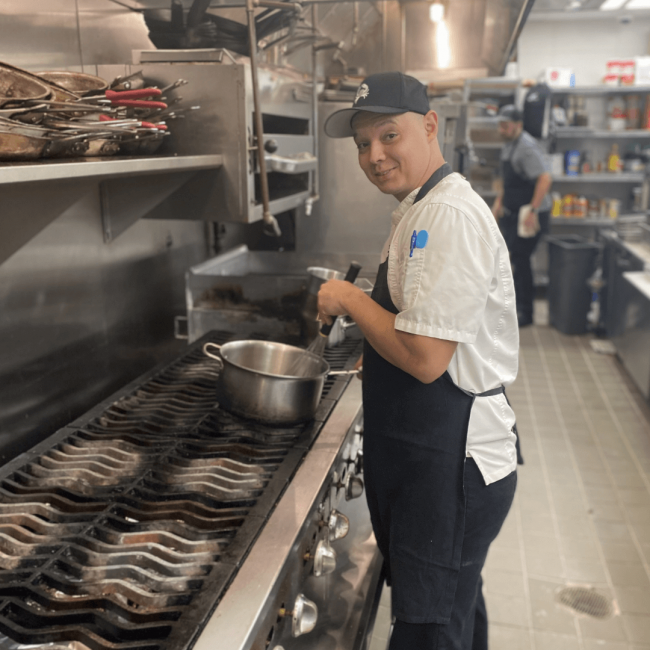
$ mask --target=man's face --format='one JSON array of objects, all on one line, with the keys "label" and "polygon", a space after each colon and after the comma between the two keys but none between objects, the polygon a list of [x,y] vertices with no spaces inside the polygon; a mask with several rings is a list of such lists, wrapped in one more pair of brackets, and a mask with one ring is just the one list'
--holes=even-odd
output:
[{"label": "man's face", "polygon": [[361,112],[353,119],[354,140],[358,150],[359,164],[369,180],[383,192],[395,196],[400,202],[412,191],[423,184],[432,158],[431,138],[435,138],[437,133],[437,117],[434,111],[425,116],[411,112],[394,115],[375,114],[368,112]]},{"label": "man's face", "polygon": [[508,120],[499,121],[498,126],[499,133],[502,139],[506,141],[510,141],[515,139],[518,134],[518,128],[520,123]]}]

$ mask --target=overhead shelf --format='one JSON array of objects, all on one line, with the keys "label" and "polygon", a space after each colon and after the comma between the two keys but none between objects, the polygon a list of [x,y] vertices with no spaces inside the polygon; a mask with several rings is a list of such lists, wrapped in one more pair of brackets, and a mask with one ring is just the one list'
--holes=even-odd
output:
[{"label": "overhead shelf", "polygon": [[591,95],[595,96],[607,94],[617,94],[650,93],[650,86],[610,86],[602,85],[600,86],[581,86],[561,88],[555,87],[551,88],[553,94]]},{"label": "overhead shelf", "polygon": [[614,227],[616,223],[616,219],[602,218],[582,218],[560,217],[552,217],[550,221],[550,225],[573,226],[609,227]]},{"label": "overhead shelf", "polygon": [[605,139],[650,138],[650,130],[640,130],[640,129],[621,131],[601,130],[588,127],[555,127],[553,133],[556,137],[569,138],[586,138]]},{"label": "overhead shelf", "polygon": [[7,184],[73,179],[102,179],[111,177],[143,175],[178,172],[188,172],[206,169],[216,169],[222,166],[224,158],[220,155],[196,155],[192,156],[160,156],[117,158],[88,158],[69,160],[52,159],[35,162],[8,163],[0,164],[0,184]]},{"label": "overhead shelf", "polygon": [[4,207],[0,224],[0,264],[19,249],[61,214],[84,196],[93,185],[99,186],[104,240],[108,243],[149,212],[197,174],[211,174],[223,166],[223,155],[207,155],[130,157],[116,158],[86,158],[0,164],[0,201]]},{"label": "overhead shelf", "polygon": [[594,173],[577,175],[573,176],[569,175],[553,175],[553,182],[576,183],[641,183],[644,179],[644,173]]}]

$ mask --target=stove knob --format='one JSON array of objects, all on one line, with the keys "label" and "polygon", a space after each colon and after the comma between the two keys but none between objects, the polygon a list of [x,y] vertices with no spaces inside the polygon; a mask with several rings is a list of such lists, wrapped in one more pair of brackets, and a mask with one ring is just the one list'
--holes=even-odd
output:
[{"label": "stove knob", "polygon": [[354,499],[359,497],[363,494],[364,486],[363,480],[359,477],[351,474],[349,474],[345,482],[345,499],[348,500]]},{"label": "stove knob", "polygon": [[350,522],[348,518],[344,515],[335,510],[333,510],[330,515],[328,522],[328,526],[330,534],[330,540],[335,541],[343,538],[349,533]]},{"label": "stove knob", "polygon": [[321,540],[317,545],[314,554],[314,565],[313,572],[316,577],[326,575],[334,571],[336,567],[336,553],[329,545],[326,540]]},{"label": "stove knob", "polygon": [[295,638],[312,631],[317,623],[318,611],[316,604],[306,598],[303,594],[299,594],[295,602],[292,617],[292,633]]}]

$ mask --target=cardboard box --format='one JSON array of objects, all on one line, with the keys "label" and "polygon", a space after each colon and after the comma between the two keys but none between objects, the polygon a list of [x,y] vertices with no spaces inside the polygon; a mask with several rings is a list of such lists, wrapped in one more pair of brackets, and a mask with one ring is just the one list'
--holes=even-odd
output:
[{"label": "cardboard box", "polygon": [[549,67],[544,69],[544,80],[550,87],[571,87],[575,86],[575,76],[571,68]]}]

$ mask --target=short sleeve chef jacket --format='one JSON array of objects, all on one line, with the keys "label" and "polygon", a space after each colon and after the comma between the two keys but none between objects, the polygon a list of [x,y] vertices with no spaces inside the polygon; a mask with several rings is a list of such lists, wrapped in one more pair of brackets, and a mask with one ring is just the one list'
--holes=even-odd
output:
[{"label": "short sleeve chef jacket", "polygon": [[[441,180],[419,203],[413,204],[419,188],[408,195],[393,213],[391,232],[382,252],[382,263],[388,255],[388,285],[392,300],[399,311],[394,324],[397,330],[459,342],[447,370],[456,385],[474,393],[484,392],[502,385],[507,386],[515,380],[518,367],[519,339],[513,280],[507,248],[490,209],[461,175],[454,173]],[[500,480],[516,468],[515,436],[512,432],[515,416],[504,395],[476,398],[471,412],[467,440],[467,454],[475,460],[487,484]],[[413,246],[413,234],[424,230],[429,234],[423,247]]]}]

